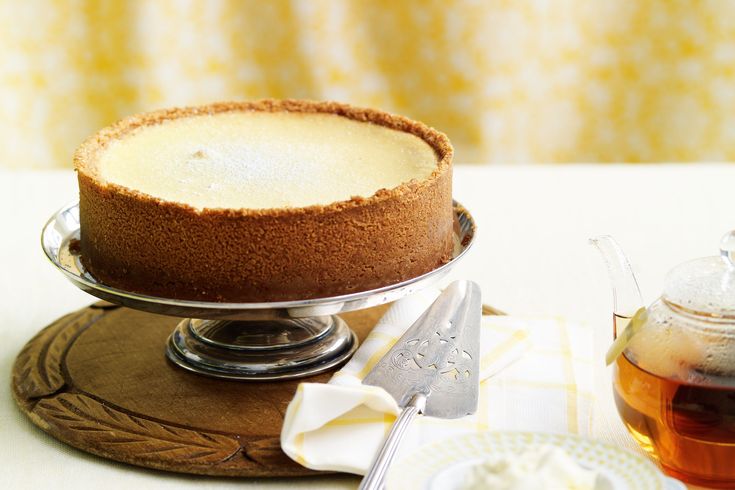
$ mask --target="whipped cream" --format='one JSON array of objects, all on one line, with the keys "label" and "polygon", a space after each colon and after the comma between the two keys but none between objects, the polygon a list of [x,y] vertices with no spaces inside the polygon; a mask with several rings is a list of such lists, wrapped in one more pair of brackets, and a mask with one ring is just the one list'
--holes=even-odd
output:
[{"label": "whipped cream", "polygon": [[591,470],[584,469],[577,463],[561,448],[550,446],[539,446],[528,450],[520,455],[489,459],[471,467],[465,476],[464,484],[459,487],[463,490],[529,490],[552,489],[579,490],[594,490],[596,486],[598,473]]}]

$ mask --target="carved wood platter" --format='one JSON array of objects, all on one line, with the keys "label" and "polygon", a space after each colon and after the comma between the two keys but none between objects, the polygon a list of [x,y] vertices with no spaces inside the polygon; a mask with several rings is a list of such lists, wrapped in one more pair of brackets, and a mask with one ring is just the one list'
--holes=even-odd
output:
[{"label": "carved wood platter", "polygon": [[[100,302],[58,319],[28,342],[15,361],[12,376],[13,395],[20,409],[39,427],[54,437],[81,450],[110,459],[149,468],[204,475],[267,477],[303,476],[316,474],[289,459],[280,449],[280,431],[286,408],[300,381],[326,382],[331,372],[300,380],[255,383],[231,381],[204,377],[180,369],[167,360],[164,353],[166,339],[181,319],[147,313]],[[362,341],[386,309],[386,305],[342,315]]]}]

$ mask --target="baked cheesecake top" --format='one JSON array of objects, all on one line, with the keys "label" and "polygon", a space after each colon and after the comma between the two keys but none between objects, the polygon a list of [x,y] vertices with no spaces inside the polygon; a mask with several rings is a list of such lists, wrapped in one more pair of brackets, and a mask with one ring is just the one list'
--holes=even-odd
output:
[{"label": "baked cheesecake top", "polygon": [[184,203],[194,208],[264,209],[324,205],[357,197],[370,197],[381,189],[391,189],[409,181],[426,179],[436,170],[440,160],[431,145],[412,133],[331,113],[318,112],[258,111],[237,110],[163,119],[154,124],[145,124],[108,141],[97,155],[94,172],[101,181],[116,184],[163,200]]}]

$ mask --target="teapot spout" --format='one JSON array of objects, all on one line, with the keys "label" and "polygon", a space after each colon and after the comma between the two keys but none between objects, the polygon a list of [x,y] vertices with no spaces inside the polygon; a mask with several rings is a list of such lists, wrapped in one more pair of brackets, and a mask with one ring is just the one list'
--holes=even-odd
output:
[{"label": "teapot spout", "polygon": [[632,317],[638,309],[644,305],[638,284],[629,262],[618,243],[609,234],[590,239],[590,244],[594,245],[601,253],[607,267],[613,293],[614,303],[614,312],[616,316],[628,318]]}]

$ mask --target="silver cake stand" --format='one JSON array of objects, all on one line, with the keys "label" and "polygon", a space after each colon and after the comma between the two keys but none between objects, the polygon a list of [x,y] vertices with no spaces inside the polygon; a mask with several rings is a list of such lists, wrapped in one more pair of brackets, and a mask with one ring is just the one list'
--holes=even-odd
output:
[{"label": "silver cake stand", "polygon": [[75,285],[89,294],[118,305],[153,313],[183,318],[169,338],[166,349],[167,357],[180,367],[203,375],[240,380],[269,380],[311,376],[341,364],[350,358],[357,348],[357,336],[337,314],[371,307],[394,301],[424,288],[445,276],[474,242],[475,224],[468,210],[455,202],[455,252],[449,262],[423,275],[395,284],[372,290],[325,298],[259,303],[232,303],[182,300],[151,296],[114,288],[99,281],[84,268],[72,244],[80,238],[79,205],[75,202],[64,207],[52,216],[42,231],[42,247],[49,260]]}]

